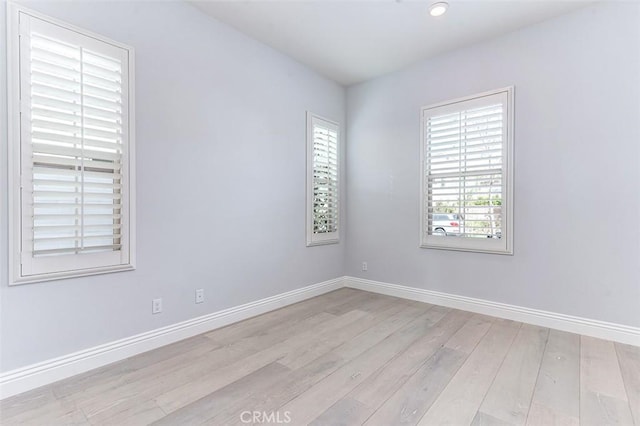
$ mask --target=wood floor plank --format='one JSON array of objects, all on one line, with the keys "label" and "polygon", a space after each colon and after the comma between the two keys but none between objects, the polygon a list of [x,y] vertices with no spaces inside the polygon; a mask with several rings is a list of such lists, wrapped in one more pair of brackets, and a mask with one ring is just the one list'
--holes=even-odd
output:
[{"label": "wood floor plank", "polygon": [[[97,411],[109,406],[109,412],[112,416],[121,411],[127,411],[148,399],[152,399],[179,386],[187,385],[193,381],[207,374],[213,374],[220,369],[261,350],[266,342],[249,340],[236,344],[219,347],[209,339],[195,351],[190,351],[182,355],[167,359],[159,363],[151,364],[145,368],[118,377],[116,381],[108,383],[100,383],[95,386],[90,386],[81,393],[67,396],[68,399],[80,399],[79,405],[90,418]],[[290,334],[296,331],[307,331],[315,326],[323,326],[335,318],[332,314],[321,313],[306,319],[292,327]],[[280,341],[279,335],[274,341]]]},{"label": "wood floor plank", "polygon": [[[433,315],[434,308],[416,320],[343,366],[305,392],[301,394],[285,405],[280,409],[291,412],[292,420],[297,424],[306,424],[311,422],[362,382],[373,373],[408,347],[415,341],[421,338],[427,340],[432,333],[437,333],[441,330],[433,331],[435,322],[429,315]],[[445,316],[443,312],[438,320]]]},{"label": "wood floor plank", "polygon": [[[512,426],[512,424],[510,423],[482,412],[478,412],[472,421],[471,426]],[[546,423],[539,426],[547,425]]]},{"label": "wood floor plank", "polygon": [[526,424],[529,426],[552,425],[561,426],[580,426],[579,417],[563,416],[560,411],[534,401],[530,406]]},{"label": "wood floor plank", "polygon": [[446,347],[442,347],[432,356],[388,399],[382,405],[377,411],[367,419],[365,424],[370,426],[379,425],[413,425],[417,424],[467,358],[469,354]]},{"label": "wood floor plank", "polygon": [[234,425],[242,425],[241,416],[244,411],[275,412],[283,405],[311,387],[345,364],[345,360],[331,352],[294,371],[283,379],[273,384],[270,388],[258,393],[252,393],[246,397],[241,398],[228,405],[219,413],[214,413],[207,420],[207,424]]},{"label": "wood floor plank", "polygon": [[[369,416],[362,418],[362,422],[367,421],[371,424],[381,424],[387,422],[391,424],[415,424],[424,414],[448,382],[442,383],[444,376],[450,379],[480,340],[484,337],[493,322],[491,318],[479,315],[472,315],[463,311],[453,310],[443,319],[443,324],[455,333],[444,332],[442,336],[446,342],[436,355],[428,359],[404,384],[396,378],[402,376],[405,354],[400,355],[381,370],[357,388],[349,395],[366,404],[370,409]],[[436,371],[431,374],[435,362],[443,367],[442,371]],[[451,365],[447,368],[447,363],[452,363],[457,354],[461,355],[455,366]]]},{"label": "wood floor plank", "polygon": [[[244,353],[249,354],[257,352],[279,344],[284,341],[319,324],[323,324],[329,321],[335,321],[336,316],[325,312],[321,312],[291,324],[287,327],[282,327],[275,329],[266,330],[261,333],[256,333],[230,342],[220,343],[223,347],[236,349],[238,353]],[[210,342],[217,343],[214,338],[209,338]]]},{"label": "wood floor plank", "polygon": [[152,362],[145,366],[125,372],[118,365],[113,372],[99,372],[95,380],[91,380],[91,374],[82,377],[79,384],[73,383],[74,378],[54,384],[52,388],[59,398],[78,401],[79,405],[91,412],[91,406],[109,404],[114,400],[119,400],[123,391],[129,389],[132,396],[136,390],[134,384],[138,383],[142,384],[168,377],[180,370],[187,372],[195,369],[196,361],[201,370],[218,368],[218,364],[212,360],[221,360],[225,358],[234,359],[243,354],[235,348],[225,348],[219,346],[207,339],[202,340],[198,339],[199,344],[190,350],[162,360],[158,362]]},{"label": "wood floor plank", "polygon": [[177,425],[198,424],[218,414],[224,410],[227,405],[235,403],[238,399],[246,398],[248,393],[253,393],[262,391],[271,386],[291,372],[290,369],[276,362],[274,362],[263,367],[218,390],[213,392],[194,402],[169,414],[153,424],[159,426],[163,425],[170,426]]},{"label": "wood floor plank", "polygon": [[424,316],[431,306],[420,309],[412,306],[405,306],[403,310],[391,317],[386,321],[375,325],[355,338],[344,343],[330,352],[293,372],[289,377],[273,386],[266,393],[255,395],[249,400],[240,401],[239,405],[223,415],[210,419],[215,424],[240,424],[239,416],[242,411],[248,409],[267,412],[272,412],[293,399],[345,364],[376,345],[420,316]]},{"label": "wood floor plank", "polygon": [[74,401],[70,401],[55,399],[42,404],[14,414],[10,417],[5,418],[3,413],[1,423],[3,426],[24,425],[31,425],[36,426],[45,425],[49,426],[66,425],[90,425],[87,418]]},{"label": "wood floor plank", "polygon": [[[424,335],[404,351],[400,353],[391,361],[379,369],[351,392],[348,396],[363,403],[374,411],[381,405],[408,380],[423,363],[443,344],[461,332],[465,325],[470,322],[470,314],[462,311],[454,310],[450,312],[436,306],[431,312],[437,312],[441,315],[446,312],[442,319],[435,323],[429,333]],[[436,320],[437,316],[432,318]]]},{"label": "wood floor plank", "polygon": [[90,424],[95,425],[147,425],[166,416],[164,412],[153,400],[146,400],[139,403],[132,404],[115,411],[108,409],[101,411],[94,412],[91,416],[87,416]]},{"label": "wood floor plank", "polygon": [[480,340],[487,332],[493,323],[494,319],[485,315],[475,314],[471,318],[460,331],[455,334],[445,345],[446,347],[471,354]]},{"label": "wood floor plank", "polygon": [[580,374],[581,388],[590,391],[607,395],[611,397],[620,399],[627,400],[627,397],[614,345],[612,342],[585,336],[581,336],[581,365]]},{"label": "wood floor plank", "polygon": [[[204,376],[214,374],[221,369],[236,362],[256,352],[260,352],[261,347],[252,347],[246,341],[242,344],[219,347],[211,340],[207,340],[214,349],[209,351],[206,344],[201,347],[204,351],[190,351],[181,356],[174,357],[132,373],[123,375],[115,382],[88,387],[82,395],[72,395],[72,399],[79,399],[79,405],[90,418],[97,410],[104,411],[106,406],[110,415],[115,415],[119,412],[133,409],[146,400],[152,400],[158,396],[175,388],[186,385]],[[335,316],[324,313],[320,313],[297,324],[292,328],[292,332],[297,329],[307,331],[316,326],[323,326]]]},{"label": "wood floor plank", "polygon": [[365,294],[363,295],[358,295],[354,298],[355,304],[351,301],[344,301],[340,304],[335,304],[332,306],[326,306],[324,309],[325,312],[330,313],[334,315],[342,315],[355,308],[360,310],[367,311],[369,310],[361,309],[361,305],[372,303],[378,303],[383,300],[371,294]]},{"label": "wood floor plank", "polygon": [[333,352],[344,359],[350,360],[361,354],[366,349],[384,339],[419,316],[424,314],[435,306],[425,304],[421,307],[413,306],[397,305],[402,308],[400,311],[381,322],[374,325],[374,326],[350,340],[333,349]]},{"label": "wood floor plank", "polygon": [[352,310],[345,314],[290,338],[276,345],[272,346],[226,366],[222,369],[214,371],[208,374],[198,376],[179,386],[174,386],[153,399],[155,400],[165,412],[169,413],[190,403],[237,380],[247,374],[278,360],[297,348],[308,346],[321,336],[331,334],[353,322],[359,321],[364,322],[367,318],[371,318],[371,314]]},{"label": "wood floor plank", "polygon": [[151,397],[181,383],[185,383],[201,374],[201,372],[212,372],[242,357],[243,353],[239,353],[233,348],[222,347],[202,354],[200,358],[183,358],[150,366],[139,374],[127,379],[122,379],[109,385],[91,386],[87,389],[86,395],[74,394],[73,399],[77,400],[82,409],[91,417],[95,412],[104,410],[105,406],[114,412],[126,410]]},{"label": "wood floor plank", "polygon": [[634,425],[628,402],[618,398],[611,397],[605,394],[583,390],[580,396],[581,402],[580,425],[585,426],[620,425]]},{"label": "wood floor plank", "polygon": [[633,423],[631,412],[614,345],[612,342],[585,336],[581,336],[580,389],[580,421],[581,425],[629,424]]},{"label": "wood floor plank", "polygon": [[[300,356],[293,359],[308,359],[311,363],[320,357],[320,361],[315,368],[305,369],[306,375],[297,376],[296,385],[307,382],[311,379],[323,373],[330,374],[327,370],[337,368],[337,363],[343,360],[339,357],[324,357],[318,354],[326,354],[333,348],[345,341],[350,341],[364,329],[371,328],[390,317],[403,313],[407,310],[416,312],[416,309],[401,303],[393,303],[393,300],[383,300],[387,308],[382,310],[383,304],[377,306],[381,309],[371,316],[371,320],[354,322],[330,334],[331,339],[327,340],[324,336],[320,335],[318,340],[322,345],[322,351],[318,350],[319,346],[315,344],[307,346],[314,349],[307,351],[303,351]],[[255,394],[273,394],[275,389],[282,385],[279,381],[264,389],[254,385],[250,391],[231,400],[226,399],[223,410],[209,410],[211,418],[207,420],[220,424],[227,424],[226,418],[237,419],[241,413],[249,408],[255,411],[255,403],[250,401],[255,400]],[[278,364],[285,365],[284,361],[290,357],[286,356],[278,360]],[[292,353],[301,354],[296,348]],[[289,364],[287,370],[293,367]],[[293,389],[288,386],[288,390]]]},{"label": "wood floor plank", "polygon": [[[299,346],[278,360],[278,362],[292,369],[296,369],[306,364],[339,346],[346,341],[353,339],[361,333],[369,329],[374,325],[382,321],[403,309],[403,305],[389,300],[381,299],[372,303],[364,303],[363,307],[363,311],[371,313],[369,321],[359,321],[353,322],[329,334],[319,335],[317,339],[309,345]],[[369,309],[375,306],[374,310]]]},{"label": "wood floor plank", "polygon": [[640,347],[631,346],[619,343],[616,343],[615,346],[626,391],[630,407],[636,425],[640,425]]},{"label": "wood floor plank", "polygon": [[290,324],[291,320],[298,321],[321,312],[325,312],[330,308],[336,306],[348,305],[354,307],[358,301],[366,299],[370,297],[365,293],[349,289],[341,289],[330,293],[306,300],[284,308],[268,312],[264,314],[220,328],[204,334],[204,336],[214,339],[217,342],[225,343],[234,342],[242,338],[258,333],[262,333],[275,327],[283,326],[281,324]]},{"label": "wood floor plank", "polygon": [[164,347],[160,350],[153,350],[101,368],[93,370],[53,384],[52,388],[55,395],[60,398],[79,396],[85,399],[88,395],[88,391],[92,390],[95,394],[101,394],[106,389],[110,389],[127,381],[136,381],[143,380],[151,374],[156,374],[150,366],[156,366],[155,370],[168,371],[169,366],[182,364],[190,360],[195,359],[221,346],[200,335]]},{"label": "wood floor plank", "polygon": [[420,425],[446,424],[459,425],[471,423],[479,408],[485,395],[491,384],[522,323],[508,322],[494,322],[489,330],[430,408],[419,422]]},{"label": "wood floor plank", "polygon": [[0,425],[54,426],[59,425],[103,425],[124,426],[176,424],[247,425],[246,410],[264,413],[260,422],[290,419],[291,425],[395,425],[410,424],[495,425],[528,425],[532,426],[632,424],[640,415],[640,348],[422,303],[350,289],[341,289],[55,383],[0,402]]},{"label": "wood floor plank", "polygon": [[327,410],[321,415],[310,423],[311,426],[348,426],[361,424],[361,418],[367,415],[370,409],[360,402],[351,398],[347,397],[341,399],[333,405],[331,410]]},{"label": "wood floor plank", "polygon": [[531,325],[523,324],[496,376],[479,410],[480,418],[484,414],[512,425],[525,425],[534,389],[538,375],[549,331],[548,329]]},{"label": "wood floor plank", "polygon": [[567,425],[579,425],[580,365],[580,335],[554,330],[550,330],[545,350],[543,356],[527,420],[527,424],[532,426],[548,424]]},{"label": "wood floor plank", "polygon": [[43,387],[20,394],[0,401],[0,424],[3,424],[11,418],[33,410],[39,407],[55,402],[57,398],[54,393],[51,385]]},{"label": "wood floor plank", "polygon": [[[212,342],[203,335],[199,335],[164,346],[161,351],[152,350],[126,359],[115,364],[125,364],[121,370],[125,370],[122,374],[132,371],[137,371],[146,368],[152,364],[157,364],[183,355],[192,351],[200,352],[208,349],[213,350],[222,346]],[[54,390],[57,396],[61,396],[65,394],[62,390],[62,383],[58,383]],[[116,365],[112,364],[103,368],[113,367]],[[95,380],[95,376],[90,380]]]}]

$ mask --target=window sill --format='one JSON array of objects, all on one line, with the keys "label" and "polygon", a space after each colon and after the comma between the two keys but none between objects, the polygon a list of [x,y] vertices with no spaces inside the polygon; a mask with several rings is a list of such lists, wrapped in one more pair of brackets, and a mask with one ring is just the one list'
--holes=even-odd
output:
[{"label": "window sill", "polygon": [[81,270],[69,271],[28,276],[15,278],[10,282],[10,286],[36,283],[50,281],[97,275],[135,270],[135,266],[131,264],[121,265]]},{"label": "window sill", "polygon": [[441,245],[429,244],[422,244],[418,247],[426,249],[432,249],[453,251],[472,252],[476,253],[489,254],[493,254],[506,255],[513,256],[513,250],[511,249],[506,250],[486,249],[477,248],[461,247],[457,247]]},{"label": "window sill", "polygon": [[319,246],[324,245],[337,244],[340,242],[339,239],[330,239],[332,240],[315,241],[311,242],[307,242],[307,247]]}]

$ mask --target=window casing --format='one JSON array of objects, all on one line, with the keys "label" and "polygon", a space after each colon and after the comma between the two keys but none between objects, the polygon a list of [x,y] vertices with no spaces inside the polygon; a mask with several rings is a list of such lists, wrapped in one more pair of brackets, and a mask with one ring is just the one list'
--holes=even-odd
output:
[{"label": "window casing", "polygon": [[307,246],[335,243],[339,242],[340,214],[340,130],[338,124],[308,112],[307,119]]},{"label": "window casing", "polygon": [[132,269],[134,265],[133,166],[133,50],[128,47],[13,4],[9,4],[8,22],[9,48],[9,113],[11,280],[12,284],[32,282]]},{"label": "window casing", "polygon": [[501,89],[422,108],[421,123],[422,130],[421,145],[421,247],[503,254],[513,254],[513,87]]}]

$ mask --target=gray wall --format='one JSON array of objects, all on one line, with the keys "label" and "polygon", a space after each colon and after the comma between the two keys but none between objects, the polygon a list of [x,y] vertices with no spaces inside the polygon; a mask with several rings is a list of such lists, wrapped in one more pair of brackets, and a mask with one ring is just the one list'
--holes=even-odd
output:
[{"label": "gray wall", "polygon": [[[419,63],[408,69],[348,89],[347,203],[348,221],[346,274],[354,276],[635,326],[640,326],[640,5],[628,3],[606,3],[592,6],[494,40]],[[420,106],[515,84],[515,213],[514,256],[419,249],[419,114]],[[361,261],[368,261],[368,272],[361,272]]]},{"label": "gray wall", "polygon": [[[138,266],[136,271],[18,286],[8,287],[7,258],[7,178],[5,1],[0,2],[0,119],[1,139],[0,220],[1,372],[216,311],[343,275],[344,244],[305,248],[305,110],[345,123],[345,89],[317,75],[296,62],[210,18],[184,2],[59,2],[25,3],[28,7],[133,46],[136,52],[137,245]],[[151,316],[151,299],[163,297],[164,313]],[[206,303],[194,305],[194,289],[205,288]]]},{"label": "gray wall", "polygon": [[[138,263],[137,271],[19,286],[8,287],[7,256],[6,103],[0,101],[0,371],[5,371],[346,274],[636,326],[640,324],[637,308],[640,297],[640,103],[640,7],[629,4],[602,4],[469,48],[428,60],[406,70],[352,88],[348,91],[347,244],[305,248],[305,145],[304,110],[310,110],[345,124],[345,90],[322,78],[297,63],[178,2],[28,2],[32,8],[131,45],[136,48]],[[516,88],[516,143],[515,256],[504,256],[419,249],[419,106],[513,84]],[[5,100],[5,1],[0,2],[0,99]],[[164,313],[151,316],[151,298],[163,297]],[[200,306],[193,303],[195,288],[205,288],[206,302]],[[370,271],[360,272],[360,262],[367,260]]]}]

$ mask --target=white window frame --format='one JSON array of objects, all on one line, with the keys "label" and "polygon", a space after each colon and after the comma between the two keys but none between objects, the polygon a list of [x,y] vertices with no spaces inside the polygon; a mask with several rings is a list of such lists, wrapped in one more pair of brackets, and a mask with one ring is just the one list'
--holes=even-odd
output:
[{"label": "white window frame", "polygon": [[[340,216],[341,204],[340,193],[341,195],[341,154],[341,136],[340,125],[336,122],[332,121],[307,111],[306,119],[307,129],[306,141],[307,153],[306,204],[307,215],[306,226],[306,232],[307,246],[313,246],[339,243],[340,239],[340,230],[342,225]],[[314,214],[313,209],[314,205],[313,174],[314,136],[314,125],[317,124],[330,129],[336,131],[337,135],[337,195],[338,202],[336,228],[336,232],[318,233],[314,233]]]},{"label": "white window frame", "polygon": [[[514,172],[514,86],[508,87],[421,107],[420,170],[420,248],[426,248],[510,255],[513,255],[513,212],[514,190],[513,178]],[[428,235],[428,225],[426,217],[426,191],[428,177],[427,173],[425,149],[426,139],[425,124],[430,116],[439,115],[466,109],[475,103],[482,103],[484,98],[497,95],[503,97],[505,107],[503,139],[502,196],[503,201],[502,206],[503,221],[502,226],[502,237],[498,239],[488,239]]]},{"label": "white window frame", "polygon": [[[135,124],[134,113],[135,109],[134,94],[134,49],[129,46],[13,3],[7,2],[7,47],[8,121],[9,235],[9,261],[10,285],[31,283],[135,269]],[[21,106],[20,43],[20,15],[25,15],[47,23],[92,39],[96,43],[107,43],[126,52],[127,62],[126,125],[126,143],[122,159],[123,166],[122,175],[122,191],[124,199],[122,211],[122,254],[115,263],[113,256],[95,257],[89,262],[86,254],[52,256],[46,263],[47,272],[28,273],[28,267],[24,267],[23,256],[25,218],[22,196],[23,179],[31,179],[23,175],[22,170],[26,167],[24,161],[31,161],[24,158],[22,136],[21,109],[31,107],[26,103]]]}]

